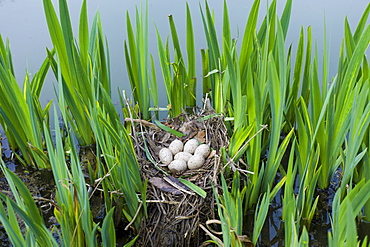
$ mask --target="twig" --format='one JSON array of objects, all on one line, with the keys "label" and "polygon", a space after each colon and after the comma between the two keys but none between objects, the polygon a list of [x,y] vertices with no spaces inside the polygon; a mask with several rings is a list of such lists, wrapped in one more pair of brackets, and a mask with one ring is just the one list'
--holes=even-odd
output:
[{"label": "twig", "polygon": [[133,218],[130,223],[126,226],[124,230],[127,231],[132,224],[133,224],[137,217],[140,211],[143,204],[144,203],[140,202],[139,206]]},{"label": "twig", "polygon": [[45,201],[52,205],[56,208],[57,208],[58,211],[61,211],[61,209],[53,200],[42,197],[34,196],[32,198],[35,200],[41,201]]},{"label": "twig", "polygon": [[128,121],[139,123],[148,127],[153,128],[157,130],[161,129],[156,125],[148,121],[140,119],[125,118],[125,119],[123,120]]},{"label": "twig", "polygon": [[110,173],[115,167],[118,163],[115,163],[108,172],[108,173],[103,176],[103,177],[96,180],[95,181],[94,183],[96,183],[97,180],[99,182],[95,185],[97,186],[94,186],[94,190],[91,193],[89,197],[90,200],[93,194],[94,194],[97,189],[98,191],[98,186],[100,185],[104,178],[108,177],[109,175],[110,177]]},{"label": "twig", "polygon": [[214,230],[209,227],[210,224],[215,224],[224,225],[226,224],[222,222],[219,220],[214,219],[210,220],[207,220],[206,223],[208,229],[210,229],[208,230],[214,234],[221,235],[223,234],[222,230],[221,232],[218,232]]},{"label": "twig", "polygon": [[189,216],[175,216],[175,219],[180,220],[190,219],[196,217],[196,215],[191,215]]},{"label": "twig", "polygon": [[146,203],[162,203],[171,204],[175,205],[180,203],[175,201],[160,200],[146,200]]},{"label": "twig", "polygon": [[132,130],[134,134],[135,138],[133,138],[135,141],[138,148],[139,144],[137,139],[136,136],[136,131],[133,123],[134,123],[133,119],[132,114],[129,103],[128,102],[126,96],[125,91],[122,91],[123,97],[128,110],[128,111],[132,125]]},{"label": "twig", "polygon": [[205,227],[201,224],[198,225],[204,230],[206,234],[210,236],[214,241],[216,241],[219,246],[224,246],[223,242],[217,237],[213,234]]}]

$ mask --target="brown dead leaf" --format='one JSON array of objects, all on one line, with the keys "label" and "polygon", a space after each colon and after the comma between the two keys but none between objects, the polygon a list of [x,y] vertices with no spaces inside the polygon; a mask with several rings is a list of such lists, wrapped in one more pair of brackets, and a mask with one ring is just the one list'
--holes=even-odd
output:
[{"label": "brown dead leaf", "polygon": [[[157,177],[153,177],[149,179],[149,182],[162,191],[171,193],[175,195],[179,195],[183,193],[177,188],[176,188],[162,178]],[[170,176],[166,177],[174,184],[180,188],[181,189],[185,190],[189,190],[189,188],[180,182],[177,178]]]},{"label": "brown dead leaf", "polygon": [[209,159],[213,158],[216,154],[216,150],[212,150],[208,157],[206,158]]},{"label": "brown dead leaf", "polygon": [[196,139],[202,143],[205,143],[206,141],[206,131],[204,130],[202,130],[198,132],[196,136]]},{"label": "brown dead leaf", "polygon": [[182,194],[181,191],[175,188],[161,178],[157,177],[153,177],[149,179],[149,182],[156,187],[162,191],[171,193],[175,195],[180,195]]}]

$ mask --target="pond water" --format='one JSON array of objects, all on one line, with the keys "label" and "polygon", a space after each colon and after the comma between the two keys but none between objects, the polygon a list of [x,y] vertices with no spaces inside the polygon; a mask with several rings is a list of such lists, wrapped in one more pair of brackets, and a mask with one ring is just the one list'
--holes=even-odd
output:
[{"label": "pond water", "polygon": [[[45,47],[51,48],[51,43],[44,15],[42,0],[0,0],[0,34],[5,38],[9,38],[13,55],[13,60],[18,82],[22,83],[26,70],[31,74],[36,72],[46,55]],[[355,27],[363,11],[368,4],[368,0],[358,0],[354,1],[342,0],[312,0],[308,1],[302,0],[294,0],[290,26],[287,38],[287,45],[291,44],[296,47],[301,26],[305,27],[312,26],[314,39],[316,38],[320,53],[322,49],[325,16],[330,52],[330,76],[335,76],[340,44],[343,36],[343,23],[345,16],[349,16],[350,26]],[[133,17],[135,12],[135,6],[140,4],[139,0],[104,1],[100,0],[87,0],[90,24],[97,10],[100,12],[103,25],[103,30],[108,40],[111,58],[112,86],[114,100],[118,99],[116,87],[130,91],[125,65],[123,49],[123,42],[126,38],[125,24],[125,14],[127,10]],[[156,24],[163,38],[169,34],[168,15],[173,14],[177,26],[179,35],[185,39],[185,1],[157,0],[149,0],[149,20],[150,24],[149,35],[151,40],[149,50],[156,58],[157,54],[157,48],[154,24]],[[233,37],[238,38],[238,33],[242,34],[250,8],[252,4],[252,0],[228,1],[228,6]],[[196,48],[198,52],[198,79],[201,75],[200,56],[199,50],[205,47],[205,41],[199,8],[199,4],[204,5],[204,1],[188,1],[192,14],[195,36]],[[70,12],[76,36],[81,0],[69,1]],[[212,0],[208,3],[215,12],[217,25],[221,33],[223,0]],[[54,96],[53,82],[55,81],[53,76],[49,76],[48,81],[43,88],[42,103],[49,101]],[[266,12],[267,1],[261,1],[260,16],[260,21]],[[286,1],[278,1],[278,7],[280,14]],[[163,99],[161,106],[166,106],[165,97],[159,97]],[[160,86],[160,92],[164,92],[162,84]],[[162,80],[157,72],[158,82]],[[52,0],[56,6],[58,1]]]}]

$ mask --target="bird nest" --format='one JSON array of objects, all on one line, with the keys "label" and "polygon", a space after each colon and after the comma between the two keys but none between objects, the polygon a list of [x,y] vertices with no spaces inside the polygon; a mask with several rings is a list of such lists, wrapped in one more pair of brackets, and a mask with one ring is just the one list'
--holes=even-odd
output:
[{"label": "bird nest", "polygon": [[[141,168],[141,176],[149,181],[147,188],[147,206],[148,218],[143,218],[136,246],[200,246],[207,238],[205,232],[199,228],[205,225],[207,220],[216,218],[215,204],[213,187],[217,189],[219,183],[218,176],[222,168],[220,149],[228,146],[229,140],[223,117],[210,111],[203,111],[191,116],[184,114],[163,123],[167,127],[185,134],[183,137],[178,137],[152,123],[141,120],[132,120],[139,123],[136,129],[142,134],[134,134],[135,148]],[[211,149],[211,153],[201,168],[194,170],[187,170],[180,174],[171,174],[167,167],[159,165],[160,161],[158,155],[161,148],[168,147],[173,140],[178,139],[184,143],[193,138],[209,145]],[[179,177],[191,182],[206,192],[206,196],[201,196],[191,189],[180,182]]]}]

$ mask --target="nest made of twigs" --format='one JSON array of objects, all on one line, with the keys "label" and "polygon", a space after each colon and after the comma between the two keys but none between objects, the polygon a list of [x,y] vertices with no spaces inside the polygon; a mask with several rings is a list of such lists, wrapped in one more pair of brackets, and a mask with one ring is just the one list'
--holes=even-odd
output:
[{"label": "nest made of twigs", "polygon": [[[164,122],[165,125],[186,135],[180,138],[175,136],[151,123],[140,120],[136,120],[141,135],[135,134],[135,147],[141,168],[142,179],[148,179],[147,194],[147,202],[148,218],[143,218],[136,246],[199,246],[207,239],[204,231],[200,229],[199,224],[205,225],[207,220],[216,218],[214,209],[215,205],[214,196],[212,185],[217,188],[218,182],[218,176],[222,168],[220,157],[220,148],[228,146],[229,141],[223,117],[210,111],[202,111],[201,113],[189,116],[184,114]],[[212,151],[203,166],[199,169],[186,171],[181,174],[170,174],[167,168],[158,166],[159,160],[158,154],[160,149],[168,146],[175,139],[180,139],[183,143],[192,138],[209,145]],[[203,198],[177,180],[181,176],[206,191],[207,196]]]}]

